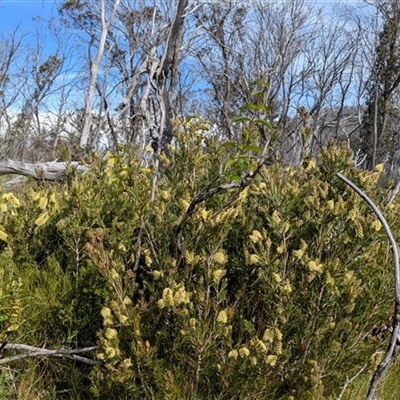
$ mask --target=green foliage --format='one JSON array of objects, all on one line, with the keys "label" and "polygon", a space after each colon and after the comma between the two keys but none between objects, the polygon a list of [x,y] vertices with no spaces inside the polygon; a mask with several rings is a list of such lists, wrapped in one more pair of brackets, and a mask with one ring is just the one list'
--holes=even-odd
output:
[{"label": "green foliage", "polygon": [[[47,348],[100,346],[95,357],[103,363],[92,368],[69,360],[51,359],[19,362],[13,365],[12,374],[3,369],[0,378],[10,393],[25,393],[23,398],[39,398],[222,399],[312,399],[337,397],[346,380],[367,364],[362,380],[372,373],[387,342],[370,334],[375,326],[389,322],[393,305],[391,259],[383,230],[363,201],[335,177],[336,171],[343,173],[380,203],[376,185],[381,169],[371,173],[354,169],[346,150],[330,147],[316,161],[307,157],[299,167],[265,166],[248,188],[222,191],[199,204],[183,228],[184,260],[180,259],[176,229],[195,195],[207,185],[215,186],[229,182],[253,169],[259,149],[250,141],[257,127],[247,120],[248,134],[240,144],[221,143],[209,138],[202,142],[203,121],[187,120],[184,126],[189,133],[177,134],[177,146],[169,148],[169,157],[161,156],[162,170],[158,178],[154,201],[151,200],[153,169],[144,168],[123,149],[102,159],[94,155],[90,172],[81,176],[72,176],[67,185],[44,186],[1,196],[0,259],[2,291],[0,295],[0,325],[2,337]],[[400,213],[398,204],[387,210],[389,221]]]}]

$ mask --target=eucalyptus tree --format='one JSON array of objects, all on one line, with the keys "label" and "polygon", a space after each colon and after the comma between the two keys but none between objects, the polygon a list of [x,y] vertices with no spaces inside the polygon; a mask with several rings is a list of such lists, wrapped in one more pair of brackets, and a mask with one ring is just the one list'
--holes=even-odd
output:
[{"label": "eucalyptus tree", "polygon": [[265,2],[256,0],[250,3],[232,2],[210,3],[198,10],[196,17],[202,28],[202,40],[194,53],[197,57],[200,73],[204,80],[207,116],[218,124],[222,133],[231,139],[236,135],[230,119],[237,114],[241,105],[258,101],[253,95],[253,82],[262,82],[264,89],[263,100],[268,110],[264,117],[270,121],[279,134],[280,157],[287,162],[299,162],[305,149],[316,154],[326,145],[328,137],[349,136],[358,122],[360,109],[347,107],[355,103],[354,95],[362,96],[362,91],[355,87],[357,67],[359,62],[360,28],[345,16],[342,8],[328,10],[303,0],[295,0],[288,2]]},{"label": "eucalyptus tree", "polygon": [[[68,67],[67,62],[71,48],[60,29],[55,29],[51,22],[34,19],[34,31],[24,34],[19,34],[18,29],[0,39],[0,67],[2,79],[0,79],[0,118],[1,128],[0,157],[4,159],[5,157],[28,161],[34,161],[43,160],[52,156],[48,153],[60,131],[54,132],[54,125],[49,129],[52,133],[48,135],[48,121],[57,119],[61,122],[60,114],[56,117],[55,105],[61,114],[66,104],[65,87],[62,77]],[[55,46],[50,52],[44,44],[50,40]],[[60,97],[61,92],[65,94]]]},{"label": "eucalyptus tree", "polygon": [[[87,101],[84,133],[81,138],[81,147],[96,145],[96,136],[89,137],[89,119],[90,103],[100,110],[108,125],[112,143],[132,143],[140,146],[142,150],[150,141],[155,149],[165,149],[172,138],[172,120],[175,115],[173,106],[182,65],[181,48],[184,44],[184,39],[191,37],[185,34],[185,23],[193,5],[187,0],[177,0],[173,3],[145,0],[133,2],[125,0],[110,2],[102,0],[98,2],[64,2],[59,10],[67,20],[74,22],[75,27],[86,34],[89,55],[88,60],[91,67],[89,96],[93,96]],[[93,105],[92,99],[96,91],[98,101]],[[92,56],[92,52],[96,52],[96,56]]]},{"label": "eucalyptus tree", "polygon": [[386,1],[378,0],[369,3],[376,9],[378,21],[381,25],[375,36],[372,67],[369,76],[364,117],[362,123],[361,147],[367,157],[365,167],[373,169],[378,162],[385,162],[390,169],[394,170],[398,169],[400,154],[397,149],[400,143],[397,130],[400,117],[398,106],[400,78],[400,3],[395,0]]}]

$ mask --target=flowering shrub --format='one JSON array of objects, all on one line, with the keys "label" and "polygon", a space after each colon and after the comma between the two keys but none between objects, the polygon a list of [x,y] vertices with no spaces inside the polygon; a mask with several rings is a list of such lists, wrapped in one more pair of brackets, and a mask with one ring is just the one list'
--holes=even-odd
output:
[{"label": "flowering shrub", "polygon": [[[305,159],[302,166],[288,168],[278,164],[264,166],[248,188],[222,191],[198,204],[183,227],[183,254],[177,240],[177,228],[196,194],[209,184],[228,182],[244,168],[252,168],[252,157],[245,163],[228,161],[243,160],[245,152],[253,153],[257,148],[222,146],[209,138],[204,145],[192,124],[193,135],[179,136],[177,146],[169,149],[170,158],[162,158],[162,166],[155,187],[152,168],[144,168],[124,151],[93,158],[91,172],[82,176],[71,176],[69,184],[28,189],[17,195],[3,194],[0,206],[2,216],[0,229],[2,278],[11,264],[14,275],[6,289],[5,305],[0,310],[9,322],[0,326],[3,337],[13,335],[33,345],[81,347],[97,344],[100,350],[93,356],[102,363],[89,369],[73,362],[65,369],[66,360],[50,361],[60,366],[34,372],[47,377],[40,380],[43,390],[65,391],[73,386],[88,396],[99,398],[205,399],[214,398],[272,399],[327,398],[338,395],[346,380],[366,365],[365,373],[371,372],[378,361],[376,351],[385,349],[385,342],[370,335],[374,326],[389,322],[392,309],[392,282],[391,261],[383,231],[373,214],[360,199],[334,176],[340,170],[379,202],[384,193],[376,188],[381,169],[371,173],[354,169],[347,151],[332,147],[323,152],[318,160]],[[14,373],[21,386],[27,378],[27,365],[19,364]],[[396,204],[386,211],[389,221],[397,216],[399,208]]]}]

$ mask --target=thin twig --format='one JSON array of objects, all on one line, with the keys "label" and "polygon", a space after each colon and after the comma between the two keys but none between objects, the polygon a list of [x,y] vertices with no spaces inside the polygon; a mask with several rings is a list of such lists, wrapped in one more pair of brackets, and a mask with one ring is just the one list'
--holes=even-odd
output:
[{"label": "thin twig", "polygon": [[382,224],[387,235],[393,254],[394,278],[395,309],[393,317],[393,329],[390,343],[382,361],[377,367],[371,380],[366,400],[372,400],[379,380],[387,369],[393,356],[400,329],[400,272],[397,245],[389,226],[386,220],[381,212],[369,197],[353,183],[339,173],[336,173],[338,177],[355,191],[372,209]]},{"label": "thin twig", "polygon": [[348,386],[365,370],[368,365],[368,363],[367,362],[353,377],[349,378],[351,379],[347,378],[345,383],[339,395],[336,400],[341,400]]}]

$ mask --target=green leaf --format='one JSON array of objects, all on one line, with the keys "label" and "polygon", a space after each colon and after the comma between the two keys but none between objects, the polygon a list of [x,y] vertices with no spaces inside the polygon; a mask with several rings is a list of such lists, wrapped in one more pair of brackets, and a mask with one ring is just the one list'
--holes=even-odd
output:
[{"label": "green leaf", "polygon": [[222,148],[235,147],[236,145],[236,143],[235,142],[231,142],[227,141],[229,142],[225,142],[220,145],[220,148]]},{"label": "green leaf", "polygon": [[230,159],[226,162],[224,170],[226,170],[237,161],[233,159]]},{"label": "green leaf", "polygon": [[242,107],[241,106],[241,111],[246,110],[257,110],[262,111],[266,113],[268,112],[268,108],[263,104],[247,104]]},{"label": "green leaf", "polygon": [[231,121],[236,122],[251,122],[252,120],[251,118],[243,116],[240,116],[236,117]]},{"label": "green leaf", "polygon": [[255,122],[254,123],[262,125],[267,127],[268,129],[273,130],[273,128],[270,122],[267,121],[262,119],[257,119],[253,121]]},{"label": "green leaf", "polygon": [[244,151],[252,151],[256,153],[261,154],[263,150],[262,147],[249,145],[247,146],[245,146],[241,149]]},{"label": "green leaf", "polygon": [[259,86],[263,87],[267,89],[270,87],[269,83],[264,81],[258,80],[256,80],[252,82],[251,81],[250,86],[254,87],[255,86]]}]

